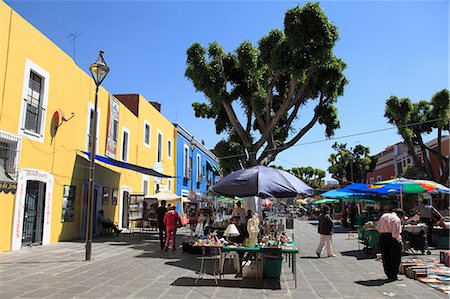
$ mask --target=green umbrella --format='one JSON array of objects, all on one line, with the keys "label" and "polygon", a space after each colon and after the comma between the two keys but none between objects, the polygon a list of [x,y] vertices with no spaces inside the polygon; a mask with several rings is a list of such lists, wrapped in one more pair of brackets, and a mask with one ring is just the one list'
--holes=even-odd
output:
[{"label": "green umbrella", "polygon": [[338,199],[324,198],[326,199],[321,199],[313,202],[310,204],[316,205],[321,204],[332,203],[336,203],[340,201]]}]

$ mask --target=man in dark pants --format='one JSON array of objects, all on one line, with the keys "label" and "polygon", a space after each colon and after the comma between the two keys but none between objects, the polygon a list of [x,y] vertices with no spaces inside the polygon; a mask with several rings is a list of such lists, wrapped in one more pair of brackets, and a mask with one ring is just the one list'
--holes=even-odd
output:
[{"label": "man in dark pants", "polygon": [[162,199],[160,207],[158,207],[156,212],[157,214],[157,218],[159,233],[160,241],[160,245],[161,249],[163,249],[165,244],[165,232],[164,217],[166,213],[168,210],[166,207],[166,201]]},{"label": "man in dark pants", "polygon": [[392,281],[401,280],[397,277],[401,260],[402,240],[401,236],[402,228],[402,220],[405,214],[403,210],[398,209],[391,213],[385,213],[380,218],[377,225],[377,229],[380,233],[380,248],[382,256],[383,265],[384,271],[388,278],[387,281]]},{"label": "man in dark pants", "polygon": [[348,208],[348,216],[350,219],[350,226],[353,231],[355,228],[356,217],[357,213],[357,209],[355,203],[356,202],[352,202]]},{"label": "man in dark pants", "polygon": [[440,221],[443,217],[431,204],[430,206],[428,199],[423,199],[421,204],[420,204],[414,208],[415,212],[420,214],[420,222],[424,223],[426,224],[428,228],[427,233],[427,240],[426,249],[428,249],[428,246],[433,246],[432,241],[432,239],[433,227],[435,223],[435,219],[438,219]]}]

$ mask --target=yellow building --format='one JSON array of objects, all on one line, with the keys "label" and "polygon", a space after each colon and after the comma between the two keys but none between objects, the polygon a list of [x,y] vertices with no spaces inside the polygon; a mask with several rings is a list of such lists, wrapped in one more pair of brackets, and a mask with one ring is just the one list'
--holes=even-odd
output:
[{"label": "yellow building", "polygon": [[[19,249],[28,245],[46,244],[85,236],[85,223],[89,157],[84,153],[89,151],[89,140],[95,96],[95,84],[90,76],[78,67],[70,57],[7,5],[0,0],[0,223],[0,252]],[[175,128],[158,110],[158,104],[151,103],[139,95],[112,95],[100,86],[98,97],[97,154],[107,162],[118,161],[153,169],[169,176],[175,176]],[[95,174],[95,211],[104,210],[107,217],[114,220],[121,227],[128,227],[128,194],[153,194],[156,188],[168,188],[174,192],[175,188],[173,180],[156,178],[140,172],[98,161]],[[96,225],[94,234],[99,234],[100,228]]]}]

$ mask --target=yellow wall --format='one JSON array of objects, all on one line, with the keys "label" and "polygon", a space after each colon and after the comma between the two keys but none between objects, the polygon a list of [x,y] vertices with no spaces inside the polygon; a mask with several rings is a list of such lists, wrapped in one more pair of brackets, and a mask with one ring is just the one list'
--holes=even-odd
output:
[{"label": "yellow wall", "polygon": [[[51,224],[51,242],[79,237],[80,230],[82,186],[88,179],[87,162],[79,150],[87,150],[86,140],[88,117],[88,102],[94,103],[95,85],[90,76],[80,69],[69,56],[3,2],[0,2],[0,130],[15,135],[19,134],[22,94],[26,59],[30,60],[49,74],[49,83],[48,102],[43,142],[34,140],[26,135],[22,135],[19,170],[31,168],[48,172],[54,176]],[[122,126],[127,127],[130,131],[129,163],[138,164],[145,167],[152,168],[156,158],[156,129],[159,128],[164,134],[164,149],[163,165],[165,174],[175,175],[175,131],[173,125],[167,120],[144,98],[140,97],[140,114],[138,118],[127,109],[124,105],[120,103],[119,128],[119,137],[117,149],[117,160],[121,156]],[[139,173],[101,164],[96,169],[96,182],[111,189],[126,186],[132,187],[132,193],[142,193],[142,175]],[[10,250],[11,236],[14,208],[14,195],[0,193],[0,252]],[[109,93],[101,87],[99,91],[100,130],[97,135],[99,139],[97,153],[105,156],[105,149],[108,123],[109,101]],[[76,185],[76,200],[75,221],[61,223],[63,185]],[[51,122],[53,113],[58,110],[62,110],[68,118],[74,112],[74,117],[60,126],[53,137],[51,133]],[[143,147],[143,119],[147,119],[152,124],[151,149]],[[109,204],[102,207],[109,218],[118,221],[118,206],[112,206],[110,194]],[[167,159],[167,136],[172,139],[172,160]],[[150,178],[150,190],[153,190],[153,182]],[[92,53],[94,61],[97,53]],[[172,192],[175,183],[174,178]]]}]

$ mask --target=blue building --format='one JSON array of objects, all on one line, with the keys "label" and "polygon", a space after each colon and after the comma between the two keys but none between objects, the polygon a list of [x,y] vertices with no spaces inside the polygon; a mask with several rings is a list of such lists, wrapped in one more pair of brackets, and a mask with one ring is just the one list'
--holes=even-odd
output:
[{"label": "blue building", "polygon": [[206,194],[208,190],[219,178],[218,165],[218,159],[211,151],[206,148],[203,141],[200,142],[184,128],[178,124],[174,124],[176,132],[176,160],[176,194],[188,198],[191,191],[195,193],[197,199],[201,199],[206,198]]}]

